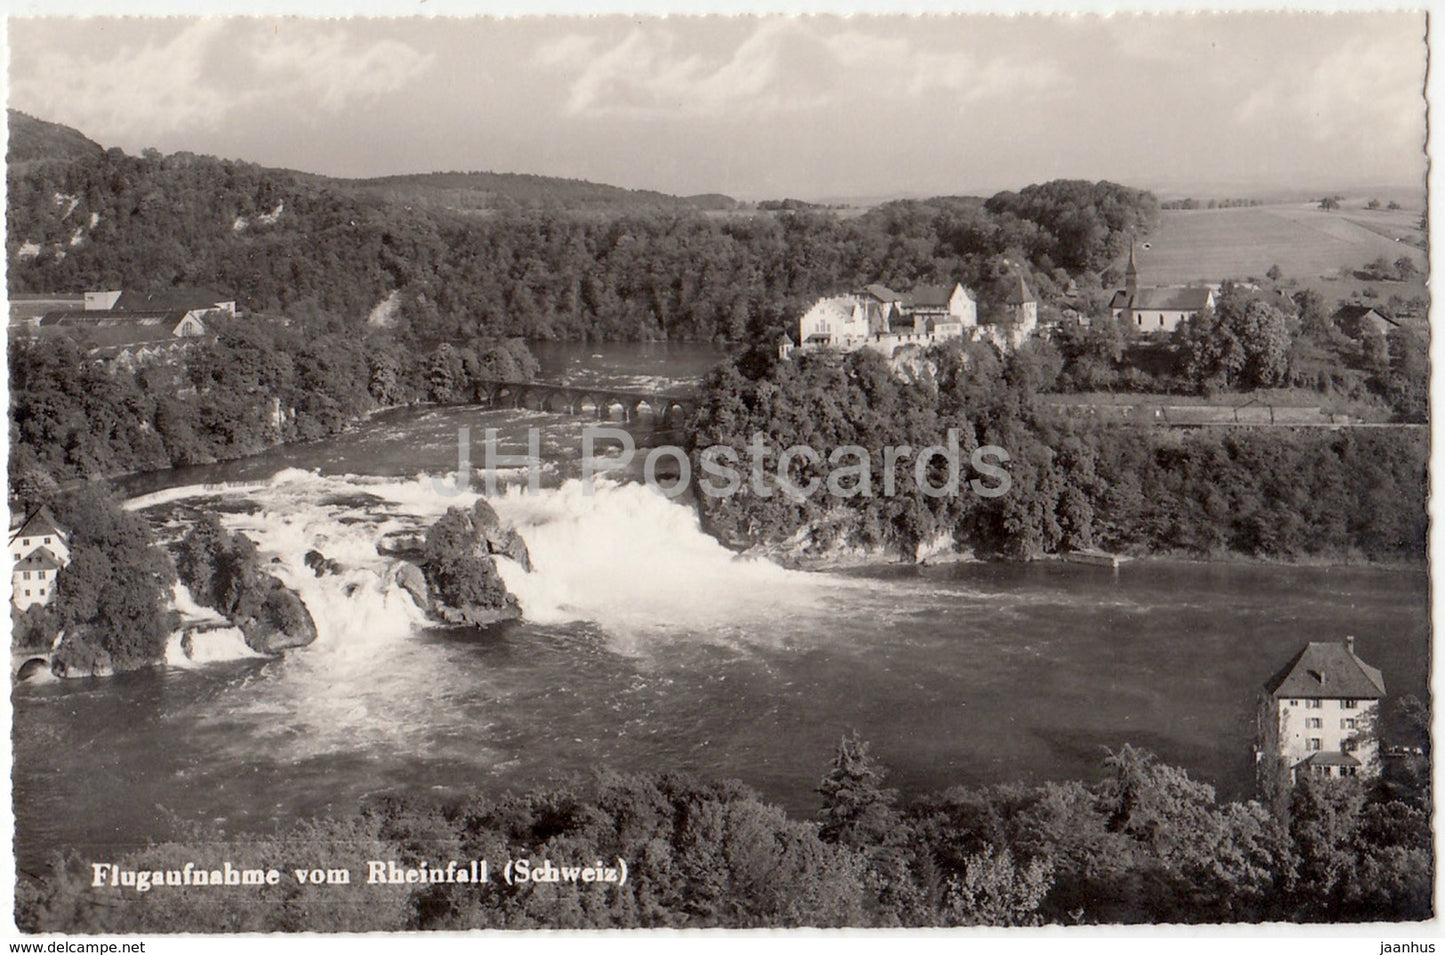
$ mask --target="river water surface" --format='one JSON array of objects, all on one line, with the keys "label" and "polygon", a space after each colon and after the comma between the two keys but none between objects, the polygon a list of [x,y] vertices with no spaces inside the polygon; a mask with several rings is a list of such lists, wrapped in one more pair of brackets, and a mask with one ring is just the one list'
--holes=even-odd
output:
[{"label": "river water surface", "polygon": [[[1015,780],[1098,778],[1104,747],[1142,745],[1234,798],[1250,792],[1254,707],[1261,684],[1306,641],[1356,636],[1359,655],[1383,670],[1391,695],[1426,694],[1429,662],[1428,582],[1424,570],[1136,562],[1113,570],[1048,562],[1025,565],[964,564],[806,574],[736,557],[699,531],[693,511],[617,474],[590,493],[574,478],[581,419],[527,412],[452,408],[384,413],[353,434],[221,465],[140,477],[126,484],[132,507],[172,536],[204,508],[253,537],[276,573],[302,594],[321,630],[317,642],[278,661],[250,657],[234,632],[199,640],[192,660],[173,647],[171,667],[106,679],[18,684],[14,692],[14,792],[20,869],[42,869],[56,850],[96,859],[200,825],[232,833],[269,830],[303,816],[348,812],[373,793],[493,793],[550,782],[584,781],[595,771],[679,770],[743,780],[799,816],[817,810],[814,788],[840,735],[857,728],[904,793]],[[375,550],[383,533],[422,527],[474,494],[447,495],[432,478],[456,470],[458,428],[497,429],[510,452],[524,448],[527,427],[540,427],[548,474],[540,494],[508,493],[492,501],[527,539],[536,570],[501,567],[527,618],[483,631],[430,627],[407,595],[386,582],[392,563]],[[544,349],[544,374],[557,380],[662,389],[683,387],[718,356],[707,349],[672,346]],[[316,579],[302,559],[314,547],[340,563],[342,573]]]}]

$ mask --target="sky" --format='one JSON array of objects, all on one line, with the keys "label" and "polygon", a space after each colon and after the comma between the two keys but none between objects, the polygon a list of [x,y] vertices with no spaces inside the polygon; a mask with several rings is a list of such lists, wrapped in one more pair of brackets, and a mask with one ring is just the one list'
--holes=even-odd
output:
[{"label": "sky", "polygon": [[1425,19],[1423,13],[1254,13],[1115,16],[596,17],[347,19],[249,18],[9,19],[9,106],[77,129],[108,147],[196,152],[349,178],[442,170],[484,170],[560,176],[679,194],[719,192],[743,199],[982,194],[1055,178],[1109,179],[1170,194],[1245,195],[1277,188],[1345,189],[1361,185],[1421,186],[1425,168]]}]

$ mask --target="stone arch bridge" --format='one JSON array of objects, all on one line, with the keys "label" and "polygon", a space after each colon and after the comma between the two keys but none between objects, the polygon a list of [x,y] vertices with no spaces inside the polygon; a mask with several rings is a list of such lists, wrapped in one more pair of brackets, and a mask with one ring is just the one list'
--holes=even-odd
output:
[{"label": "stone arch bridge", "polygon": [[693,395],[588,385],[568,385],[530,381],[481,380],[476,382],[477,402],[490,407],[508,407],[555,413],[594,416],[600,420],[619,420],[625,422],[640,422],[649,418],[658,427],[680,427],[698,406],[698,398]]}]

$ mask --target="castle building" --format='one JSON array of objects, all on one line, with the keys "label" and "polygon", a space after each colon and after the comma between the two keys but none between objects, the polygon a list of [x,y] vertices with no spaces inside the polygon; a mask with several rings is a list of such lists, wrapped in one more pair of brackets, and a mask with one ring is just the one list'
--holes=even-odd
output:
[{"label": "castle building", "polygon": [[919,286],[907,293],[900,293],[880,284],[873,284],[856,293],[819,299],[800,318],[798,344],[780,343],[779,354],[787,358],[793,351],[823,348],[846,351],[868,348],[890,358],[898,348],[908,345],[925,346],[965,338],[965,330],[977,328],[977,305],[974,296],[959,283],[950,286]]},{"label": "castle building", "polygon": [[1373,730],[1380,702],[1386,694],[1382,672],[1364,662],[1355,654],[1353,636],[1338,642],[1310,642],[1264,685],[1267,695],[1261,722],[1260,759],[1279,760],[1293,782],[1305,775],[1328,778],[1363,776],[1378,774],[1378,743]]}]

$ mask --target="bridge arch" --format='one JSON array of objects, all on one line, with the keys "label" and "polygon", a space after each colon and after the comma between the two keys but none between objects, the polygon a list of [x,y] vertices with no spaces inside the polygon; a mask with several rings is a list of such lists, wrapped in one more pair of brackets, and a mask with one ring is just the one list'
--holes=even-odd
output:
[{"label": "bridge arch", "polygon": [[689,413],[689,408],[682,402],[676,399],[663,397],[654,407],[660,406],[662,410],[658,421],[664,427],[668,426],[679,427],[683,424]]},{"label": "bridge arch", "polygon": [[539,393],[539,410],[549,413],[572,413],[572,403],[570,399],[570,395],[562,391],[548,389]]}]

